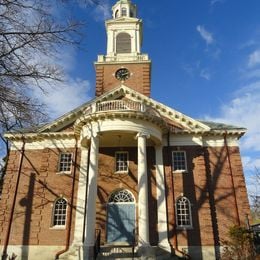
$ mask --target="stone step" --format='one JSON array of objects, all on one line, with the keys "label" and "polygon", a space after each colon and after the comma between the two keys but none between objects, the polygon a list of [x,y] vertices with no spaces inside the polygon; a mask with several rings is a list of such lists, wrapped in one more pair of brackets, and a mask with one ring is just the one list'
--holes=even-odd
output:
[{"label": "stone step", "polygon": [[133,255],[132,248],[133,247],[117,246],[113,246],[109,245],[107,246],[102,246],[99,255],[98,254],[97,260],[108,260],[112,259],[117,260],[115,259],[130,260],[138,259],[147,260],[174,260],[181,259],[176,256],[171,255],[170,253],[165,251],[160,248],[156,247],[153,247],[154,256],[146,257],[140,256],[139,257],[135,248],[134,253]]}]

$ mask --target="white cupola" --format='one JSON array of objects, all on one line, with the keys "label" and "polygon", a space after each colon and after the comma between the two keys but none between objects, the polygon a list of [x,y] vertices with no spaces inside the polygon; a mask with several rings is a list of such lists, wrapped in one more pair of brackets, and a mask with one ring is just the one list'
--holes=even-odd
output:
[{"label": "white cupola", "polygon": [[136,18],[137,14],[136,9],[136,5],[135,5],[130,1],[132,0],[120,0],[112,7],[113,15],[113,19],[116,19],[122,17],[131,17]]},{"label": "white cupola", "polygon": [[129,62],[141,60],[149,60],[148,55],[141,53],[142,39],[142,20],[137,17],[137,8],[135,4],[133,4],[131,0],[119,0],[112,8],[112,19],[106,20],[107,44],[107,52],[105,56],[98,55],[98,62],[106,61],[107,62],[123,62],[121,61]]}]

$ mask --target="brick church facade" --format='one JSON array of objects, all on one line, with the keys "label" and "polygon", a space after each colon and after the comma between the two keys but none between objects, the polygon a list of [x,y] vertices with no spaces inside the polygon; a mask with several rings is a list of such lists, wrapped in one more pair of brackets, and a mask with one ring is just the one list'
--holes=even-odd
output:
[{"label": "brick church facade", "polygon": [[88,102],[50,123],[33,130],[24,129],[18,133],[8,133],[4,136],[12,143],[0,201],[0,247],[3,258],[14,253],[20,259],[94,259],[95,243],[100,238],[101,250],[106,248],[107,252],[101,257],[113,259],[115,248],[123,248],[134,244],[136,257],[147,257],[151,259],[174,259],[175,256],[184,257],[188,255],[193,259],[218,259],[221,251],[221,241],[226,239],[228,228],[234,224],[245,225],[245,217],[250,213],[238,142],[239,138],[245,133],[245,129],[218,123],[195,120],[161,103],[150,97],[151,73],[151,61],[148,55],[141,52],[142,38],[142,20],[137,18],[136,7],[130,0],[120,0],[112,7],[113,17],[106,22],[107,40],[107,55],[100,55],[95,63],[96,73],[96,97]]}]

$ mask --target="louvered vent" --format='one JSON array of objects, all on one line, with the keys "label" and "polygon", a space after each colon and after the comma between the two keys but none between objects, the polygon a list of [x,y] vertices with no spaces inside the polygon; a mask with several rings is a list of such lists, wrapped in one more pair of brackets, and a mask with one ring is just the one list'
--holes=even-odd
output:
[{"label": "louvered vent", "polygon": [[119,53],[131,53],[131,36],[129,34],[125,33],[121,33],[117,35],[116,42],[116,52]]}]

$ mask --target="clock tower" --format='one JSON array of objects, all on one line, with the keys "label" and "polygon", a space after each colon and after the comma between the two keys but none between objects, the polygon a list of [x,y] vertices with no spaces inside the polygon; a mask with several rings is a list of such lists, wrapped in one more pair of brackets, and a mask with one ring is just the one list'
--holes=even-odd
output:
[{"label": "clock tower", "polygon": [[123,84],[149,97],[150,95],[151,62],[147,54],[141,54],[142,38],[142,20],[137,18],[137,7],[129,0],[119,0],[112,8],[112,19],[106,20],[107,44],[107,51],[106,55],[99,55],[96,63],[95,61],[96,77],[96,96],[99,96],[112,89],[118,87],[119,84]]}]

